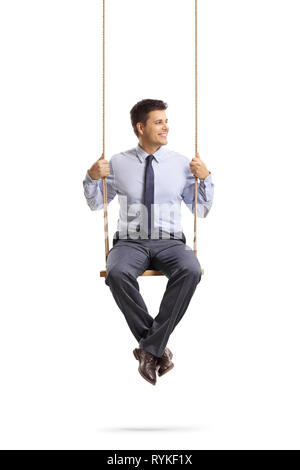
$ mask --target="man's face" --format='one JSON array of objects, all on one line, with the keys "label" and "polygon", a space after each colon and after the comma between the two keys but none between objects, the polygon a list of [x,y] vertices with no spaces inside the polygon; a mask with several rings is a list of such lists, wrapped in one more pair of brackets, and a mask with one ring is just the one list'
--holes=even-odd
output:
[{"label": "man's face", "polygon": [[168,120],[166,114],[164,110],[153,110],[148,113],[148,118],[145,126],[141,123],[138,124],[139,128],[139,137],[143,144],[158,145],[156,146],[167,145],[167,138],[169,130],[168,124]]}]

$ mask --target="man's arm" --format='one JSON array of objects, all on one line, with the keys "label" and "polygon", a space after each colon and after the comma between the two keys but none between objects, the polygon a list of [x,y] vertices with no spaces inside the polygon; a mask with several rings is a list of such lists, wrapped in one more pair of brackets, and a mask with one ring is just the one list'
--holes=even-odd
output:
[{"label": "man's arm", "polygon": [[[182,197],[185,203],[188,207],[190,211],[194,214],[195,202],[195,174],[203,178],[198,179],[197,194],[197,217],[206,217],[212,205],[214,193],[214,185],[212,179],[211,172],[207,170],[206,166],[202,162],[199,157],[195,157],[190,164],[190,168],[187,167],[186,183],[182,193]],[[197,158],[199,158],[199,163],[197,163]],[[204,175],[208,175],[204,177]]]},{"label": "man's arm", "polygon": [[[114,179],[113,166],[111,160],[107,164],[105,169],[104,165],[98,172],[94,170],[95,164],[97,167],[97,161],[87,172],[85,178],[83,181],[84,193],[87,203],[91,210],[98,210],[103,208],[103,180],[101,176],[99,179],[94,179],[89,175],[91,174],[94,176],[106,175],[107,187],[107,203],[109,204],[114,198],[117,193],[115,186]],[[108,167],[109,169],[109,175],[108,172]]]}]

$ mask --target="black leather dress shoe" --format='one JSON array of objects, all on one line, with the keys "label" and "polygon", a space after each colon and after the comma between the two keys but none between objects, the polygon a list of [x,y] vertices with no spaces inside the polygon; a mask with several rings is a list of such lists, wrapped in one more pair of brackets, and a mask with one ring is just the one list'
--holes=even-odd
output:
[{"label": "black leather dress shoe", "polygon": [[138,361],[139,359],[139,365],[138,370],[141,376],[147,381],[153,385],[157,384],[156,383],[156,373],[157,363],[158,359],[155,356],[148,352],[140,348],[135,348],[133,351],[134,356]]},{"label": "black leather dress shoe", "polygon": [[173,355],[169,348],[165,348],[165,350],[162,357],[158,359],[158,375],[161,376],[165,374],[169,371],[174,367],[174,363],[171,360],[173,356]]}]

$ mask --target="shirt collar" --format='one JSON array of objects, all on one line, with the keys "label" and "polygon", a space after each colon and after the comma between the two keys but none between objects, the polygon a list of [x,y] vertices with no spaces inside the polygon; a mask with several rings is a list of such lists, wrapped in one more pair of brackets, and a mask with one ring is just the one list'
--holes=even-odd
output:
[{"label": "shirt collar", "polygon": [[[140,163],[144,163],[143,162],[149,154],[144,150],[141,147],[139,143],[137,144],[136,151],[137,156],[139,159]],[[164,146],[160,146],[158,150],[153,153],[153,155],[158,164],[165,151]]]}]

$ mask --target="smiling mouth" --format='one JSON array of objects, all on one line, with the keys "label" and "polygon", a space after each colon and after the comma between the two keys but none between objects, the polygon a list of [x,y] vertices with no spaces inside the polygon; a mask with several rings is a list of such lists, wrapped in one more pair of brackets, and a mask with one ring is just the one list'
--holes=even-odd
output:
[{"label": "smiling mouth", "polygon": [[163,133],[158,135],[161,136],[166,137],[167,135],[167,133]]}]

